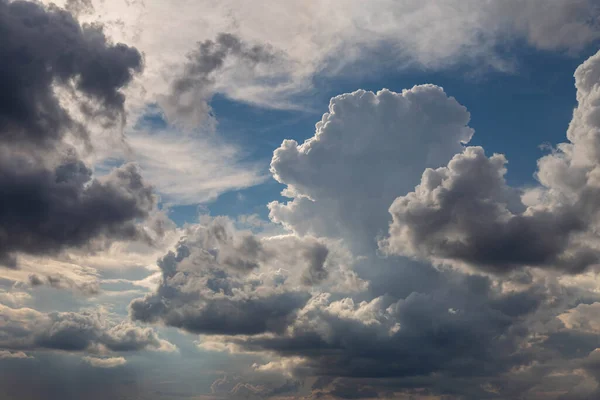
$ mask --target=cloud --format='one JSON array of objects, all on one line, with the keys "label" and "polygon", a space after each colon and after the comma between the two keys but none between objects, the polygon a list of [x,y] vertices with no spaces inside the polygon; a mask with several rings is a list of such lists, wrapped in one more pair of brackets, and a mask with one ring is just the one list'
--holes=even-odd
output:
[{"label": "cloud", "polygon": [[63,289],[67,288],[88,295],[94,295],[100,292],[98,280],[79,282],[63,275],[49,275],[42,277],[36,274],[30,274],[28,278],[29,284],[34,287],[45,285],[58,289]]},{"label": "cloud", "polygon": [[[156,201],[151,188],[144,183],[135,165],[129,164],[113,170],[109,175],[93,180],[91,171],[80,161],[76,159],[67,160],[50,171],[25,159],[15,157],[0,151],[0,163],[4,172],[0,178],[0,187],[4,188],[3,202],[4,206],[0,212],[0,256],[5,259],[12,257],[13,253],[20,252],[39,255],[57,252],[67,247],[86,246],[90,240],[100,237],[116,239],[136,239],[143,236],[136,226],[136,221],[147,216],[154,207]],[[4,264],[16,266],[16,262]]]},{"label": "cloud", "polygon": [[275,179],[288,186],[283,194],[294,199],[287,203],[273,202],[269,204],[271,219],[300,234],[348,238],[356,248],[371,249],[375,246],[375,237],[385,229],[388,217],[384,211],[397,195],[413,188],[424,167],[443,165],[470,140],[473,130],[467,126],[470,116],[466,109],[453,98],[446,95],[442,88],[432,85],[421,85],[400,93],[384,90],[374,93],[361,90],[331,98],[329,110],[317,125],[315,135],[300,145],[294,140],[285,140],[272,156],[271,171]]},{"label": "cloud", "polygon": [[[159,98],[159,103],[170,122],[182,125],[190,128],[200,126],[212,112],[209,103],[213,95],[217,91],[215,75],[226,68],[245,69],[247,74],[255,75],[257,66],[274,62],[277,57],[273,50],[263,45],[256,45],[250,46],[245,43],[237,36],[230,33],[219,33],[215,40],[207,40],[198,43],[198,48],[187,55],[187,61],[180,76],[176,77],[171,84],[169,93]],[[234,67],[225,63],[236,64]]]},{"label": "cloud", "polygon": [[[478,69],[515,70],[515,61],[505,50],[524,44],[547,51],[575,52],[596,42],[600,36],[598,20],[600,11],[595,0],[518,0],[481,2],[477,0],[405,1],[376,0],[373,5],[357,0],[346,1],[342,7],[338,2],[317,2],[309,4],[301,0],[286,1],[266,0],[261,7],[239,0],[227,0],[215,3],[209,0],[179,2],[176,8],[153,2],[95,2],[96,15],[87,18],[91,21],[99,20],[106,23],[111,36],[134,45],[144,52],[147,68],[144,83],[149,98],[170,93],[168,79],[174,69],[188,62],[185,56],[198,50],[196,43],[210,40],[218,50],[218,34],[228,31],[243,43],[267,44],[277,53],[285,54],[286,62],[265,68],[264,73],[254,74],[242,63],[227,71],[221,71],[214,84],[215,91],[235,100],[276,108],[298,106],[293,96],[312,89],[314,75],[335,76],[341,74],[364,75],[372,73],[374,69],[401,69],[413,67],[439,69],[457,65],[466,65]],[[204,113],[209,109],[199,102]],[[200,90],[200,98],[205,98]]]},{"label": "cloud", "polygon": [[[526,328],[520,322],[540,305],[540,299],[534,290],[524,294],[511,293],[503,294],[491,287],[492,282],[485,278],[447,275],[448,285],[428,293],[413,293],[403,299],[397,300],[390,296],[381,296],[368,301],[356,302],[349,298],[335,300],[328,294],[315,295],[298,313],[297,317],[285,332],[277,336],[267,335],[227,339],[246,351],[273,352],[282,357],[300,357],[306,361],[299,366],[318,376],[343,376],[361,378],[386,378],[428,375],[432,373],[467,376],[479,371],[486,374],[499,374],[522,361],[517,352],[526,335]],[[514,300],[519,301],[522,310],[511,310],[510,303]]]},{"label": "cloud", "polygon": [[5,59],[12,59],[12,63],[6,63],[0,68],[1,86],[6,94],[0,104],[0,140],[5,143],[22,144],[40,146],[52,145],[68,133],[73,134],[83,141],[89,140],[88,133],[83,125],[73,120],[61,104],[53,89],[53,85],[65,86],[83,97],[80,111],[88,117],[101,118],[109,126],[124,120],[124,106],[125,96],[119,91],[130,82],[134,73],[142,70],[142,56],[136,49],[122,44],[115,45],[108,41],[99,25],[81,25],[67,12],[53,5],[46,7],[34,2],[1,0],[0,5],[0,24],[6,37],[11,39],[5,41],[0,48],[0,56]]},{"label": "cloud", "polygon": [[187,134],[172,130],[161,132],[148,132],[144,130],[138,130],[128,133],[127,142],[133,153],[131,157],[140,167],[146,180],[153,185],[164,203],[181,205],[202,203],[213,200],[226,191],[245,188],[264,182],[266,178],[264,167],[257,162],[246,160],[244,149],[235,144],[222,141],[217,137],[198,134]]},{"label": "cloud", "polygon": [[[176,350],[175,346],[138,321],[200,333],[200,350],[229,350],[228,356],[209,355],[211,365],[248,372],[250,378],[218,379],[213,385],[215,397],[252,398],[303,396],[310,398],[553,398],[597,395],[598,285],[560,274],[582,272],[596,256],[596,206],[599,56],[593,57],[575,72],[579,104],[568,132],[569,141],[539,161],[538,188],[513,189],[504,182],[505,160],[501,155],[486,156],[482,148],[464,146],[472,137],[467,109],[435,85],[420,85],[399,93],[358,91],[334,97],[313,136],[303,144],[286,140],[273,156],[271,171],[291,201],[270,203],[271,219],[288,230],[282,235],[244,231],[239,225],[255,225],[253,220],[202,217],[199,223],[176,228],[155,209],[156,198],[136,167],[128,163],[98,178],[71,148],[72,135],[87,143],[90,135],[81,123],[91,117],[119,133],[126,109],[124,94],[141,68],[141,50],[145,52],[150,77],[140,79],[154,102],[161,93],[172,121],[198,123],[210,112],[209,101],[214,92],[255,104],[286,107],[290,96],[309,87],[313,75],[335,73],[383,47],[394,68],[417,64],[431,69],[457,63],[484,61],[485,67],[508,68],[495,49],[499,43],[523,40],[541,49],[577,51],[597,37],[596,9],[587,1],[527,2],[381,2],[367,7],[361,2],[310,4],[292,1],[255,6],[233,1],[220,2],[147,3],[134,48],[108,42],[119,26],[106,27],[107,36],[95,25],[80,25],[57,7],[4,1],[0,21],[9,21],[45,46],[18,41],[50,69],[36,69],[32,89],[7,82],[34,99],[16,114],[0,109],[0,115],[24,133],[17,142],[0,138],[0,187],[4,193],[18,193],[0,219],[0,246],[5,265],[18,255],[22,270],[3,270],[11,294],[0,293],[12,306],[0,306],[1,378],[13,397],[102,398],[171,396],[165,392],[144,389],[161,385],[170,361],[161,370],[161,382],[138,385],[132,371],[156,372],[144,362],[128,363],[120,353]],[[250,182],[258,173],[239,174],[239,149],[202,138],[138,130],[127,139],[140,158],[140,167],[172,203],[186,204]],[[104,304],[111,309],[44,312],[30,308],[46,299],[30,286],[80,287],[90,282],[114,289],[93,299],[99,303],[118,292],[126,298],[138,295],[137,287],[153,291],[131,302],[128,310],[134,322],[119,319],[125,304]],[[76,37],[72,65],[56,35],[27,32],[23,11],[60,32],[65,23]],[[122,11],[118,2],[96,2],[94,9],[117,12],[126,33],[135,14]],[[173,86],[157,72],[166,67],[183,67]],[[208,183],[204,187],[191,181],[201,163],[207,164]],[[393,220],[384,248],[394,254],[378,258],[378,238],[384,235]],[[183,367],[168,373],[179,391],[185,378]],[[215,153],[195,161],[190,154],[206,144]],[[69,2],[70,9],[84,17],[89,1]],[[468,265],[469,270],[432,267],[431,263]],[[189,18],[206,17],[211,23],[189,23],[168,13]],[[193,354],[185,354],[185,367],[197,365]],[[172,248],[152,264],[158,249]],[[64,371],[78,372],[68,385]],[[75,358],[77,368],[59,368]],[[222,372],[209,371],[208,384]],[[220,162],[236,165],[220,171]],[[169,340],[180,336],[168,329]],[[27,378],[36,375],[36,388]],[[87,255],[87,248],[103,250]]]},{"label": "cloud", "polygon": [[105,358],[91,357],[87,356],[82,358],[85,362],[89,363],[92,367],[107,368],[113,368],[118,367],[124,365],[128,361],[123,357],[111,357]]},{"label": "cloud", "polygon": [[66,0],[65,9],[73,15],[76,16],[83,14],[91,14],[94,12],[94,8],[92,0]]},{"label": "cloud", "polygon": [[23,359],[32,358],[25,353],[21,351],[13,351],[13,352],[6,350],[0,350],[0,359]]},{"label": "cloud", "polygon": [[[113,170],[104,177],[96,178],[72,146],[73,142],[83,143],[87,151],[91,150],[90,134],[84,122],[93,119],[109,131],[120,132],[125,122],[125,96],[122,91],[143,68],[142,57],[137,49],[121,44],[115,44],[108,40],[100,25],[80,25],[70,13],[53,5],[45,6],[35,2],[1,0],[0,5],[0,28],[8,39],[0,47],[0,56],[13,61],[0,66],[0,86],[6,94],[0,102],[0,168],[3,172],[0,178],[3,207],[0,213],[0,265],[17,268],[16,254],[54,254],[68,247],[87,246],[92,239],[132,239],[141,237],[135,222],[146,217],[156,204],[150,187],[146,185],[133,164],[127,164]],[[72,102],[82,120],[75,118],[58,94],[60,90],[72,98]]]},{"label": "cloud", "polygon": [[[532,397],[537,393],[593,393],[594,376],[584,368],[586,356],[600,346],[593,321],[598,301],[594,284],[579,285],[580,280],[560,273],[582,273],[587,256],[595,254],[595,171],[597,159],[594,143],[597,128],[595,118],[596,93],[600,74],[596,74],[594,56],[576,71],[579,104],[568,132],[570,141],[539,161],[539,187],[523,189],[512,188],[504,181],[506,158],[501,155],[486,156],[481,147],[463,147],[474,132],[467,126],[469,113],[435,85],[419,86],[401,94],[358,92],[336,97],[311,138],[301,145],[287,140],[274,154],[271,173],[287,186],[285,193],[294,199],[286,205],[271,203],[271,218],[294,231],[298,238],[322,236],[343,241],[356,256],[353,266],[359,278],[369,277],[369,291],[349,295],[329,293],[328,286],[313,292],[282,330],[236,334],[229,332],[204,332],[201,348],[262,357],[262,365],[276,367],[275,360],[287,360],[286,376],[322,379],[313,389],[313,398],[351,398],[357,392],[367,397],[404,398],[448,395],[470,399]],[[382,259],[375,257],[377,235],[388,226],[388,217],[378,213],[390,206],[393,221],[389,238],[379,243],[392,253],[419,258],[423,263],[392,255]],[[433,268],[429,263],[468,265],[469,269]],[[547,389],[554,376],[565,376]]]},{"label": "cloud", "polygon": [[3,316],[3,324],[0,328],[0,346],[5,349],[16,350],[38,350],[42,349],[59,350],[70,352],[122,352],[147,350],[160,351],[174,351],[175,347],[164,339],[160,339],[151,328],[142,328],[127,322],[117,323],[108,318],[102,311],[64,312],[42,313],[30,308],[10,308],[0,304],[0,310]]},{"label": "cloud", "polygon": [[[219,217],[192,227],[177,246],[176,252],[170,252],[158,261],[163,277],[157,291],[143,298],[135,300],[129,305],[132,319],[147,322],[160,322],[196,333],[217,334],[256,334],[266,332],[281,332],[293,319],[296,311],[304,305],[310,296],[309,291],[311,287],[329,283],[327,278],[343,290],[353,290],[352,285],[361,282],[340,263],[344,258],[330,251],[325,244],[311,238],[302,239],[291,236],[281,236],[261,238],[250,233],[236,230],[227,218]],[[349,287],[343,288],[346,281]]]},{"label": "cloud", "polygon": [[436,262],[463,263],[473,268],[499,273],[526,266],[556,268],[569,273],[578,273],[598,263],[600,256],[595,232],[598,222],[600,144],[597,138],[600,122],[598,118],[598,87],[600,80],[600,52],[582,64],[575,73],[578,103],[567,133],[568,142],[560,144],[552,153],[538,160],[538,187],[526,190],[521,199],[517,190],[507,186],[504,180],[506,159],[501,155],[485,156],[482,148],[469,147],[451,160],[447,167],[426,170],[415,191],[396,199],[389,209],[393,218],[388,239],[380,243],[389,252],[418,257]]}]

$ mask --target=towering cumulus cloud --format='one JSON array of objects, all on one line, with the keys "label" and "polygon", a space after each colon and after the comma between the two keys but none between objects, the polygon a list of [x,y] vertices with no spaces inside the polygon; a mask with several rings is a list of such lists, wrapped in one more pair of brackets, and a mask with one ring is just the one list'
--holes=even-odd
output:
[{"label": "towering cumulus cloud", "polygon": [[600,106],[600,54],[595,54],[575,71],[578,104],[567,133],[570,142],[559,144],[553,152],[538,161],[537,176],[540,186],[520,193],[506,185],[504,178],[506,160],[502,155],[485,156],[482,148],[470,147],[454,157],[447,167],[426,170],[415,191],[396,199],[390,208],[393,218],[388,239],[381,242],[382,246],[391,252],[442,262],[463,264],[478,269],[501,273],[525,266],[557,268],[574,274],[600,262],[600,250],[597,234],[600,206]]},{"label": "towering cumulus cloud", "polygon": [[422,85],[399,93],[383,90],[377,93],[362,91],[337,96],[331,99],[328,112],[316,126],[316,134],[300,146],[295,140],[287,140],[275,151],[271,164],[271,170],[276,180],[287,185],[285,195],[294,199],[286,204],[275,202],[269,204],[271,218],[298,233],[348,238],[357,246],[371,248],[375,246],[375,237],[384,230],[388,217],[385,211],[394,198],[414,187],[422,170],[429,166],[439,166],[445,163],[469,141],[474,131],[467,126],[470,116],[466,109],[453,98],[447,96],[441,88],[433,85]]},{"label": "towering cumulus cloud", "polygon": [[[90,133],[83,122],[92,117],[106,128],[119,131],[125,120],[124,104],[125,98],[121,91],[142,68],[142,55],[135,49],[122,44],[113,44],[105,36],[100,26],[79,24],[69,13],[52,5],[46,7],[32,2],[1,0],[0,5],[0,30],[4,39],[0,45],[0,58],[11,61],[0,64],[0,87],[3,94],[0,105],[0,196],[3,205],[0,211],[0,260],[3,265],[13,267],[17,266],[15,254],[21,252],[36,254],[54,253],[68,246],[81,246],[98,237],[133,238],[140,236],[134,221],[146,216],[155,204],[151,189],[144,183],[135,165],[124,165],[103,178],[95,179],[91,169],[80,160],[75,149],[67,143],[74,140],[90,148]],[[59,96],[57,88],[75,98],[75,106],[66,106]],[[80,118],[72,117],[75,110]]]}]

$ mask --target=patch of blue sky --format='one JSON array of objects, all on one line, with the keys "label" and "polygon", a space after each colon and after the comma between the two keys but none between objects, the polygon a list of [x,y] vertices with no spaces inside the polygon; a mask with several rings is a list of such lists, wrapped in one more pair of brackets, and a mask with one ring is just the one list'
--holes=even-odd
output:
[{"label": "patch of blue sky", "polygon": [[[504,153],[509,161],[507,177],[509,184],[519,186],[535,184],[536,160],[546,152],[541,146],[545,144],[555,145],[566,140],[565,134],[576,103],[573,72],[593,52],[594,48],[575,56],[535,50],[522,45],[517,51],[511,49],[513,71],[503,72],[491,69],[482,71],[471,65],[463,65],[438,71],[419,68],[385,69],[369,76],[358,77],[352,74],[314,76],[312,90],[297,100],[306,105],[305,110],[273,110],[235,101],[221,95],[215,95],[210,104],[218,120],[217,132],[225,141],[235,143],[243,148],[249,159],[261,162],[267,172],[272,153],[284,139],[290,138],[302,142],[314,134],[315,124],[327,110],[329,99],[336,95],[360,89],[376,91],[385,87],[396,92],[425,82],[443,86],[447,94],[454,97],[470,111],[471,117],[470,126],[475,129],[475,135],[469,145],[482,145],[488,153]],[[252,187],[225,193],[198,209],[198,205],[172,207],[170,216],[179,224],[196,221],[199,212],[235,217],[244,214],[257,214],[265,220],[268,216],[267,203],[274,200],[282,200],[281,191],[284,187],[271,179]],[[158,110],[152,109],[139,123],[146,126],[167,127]]]}]

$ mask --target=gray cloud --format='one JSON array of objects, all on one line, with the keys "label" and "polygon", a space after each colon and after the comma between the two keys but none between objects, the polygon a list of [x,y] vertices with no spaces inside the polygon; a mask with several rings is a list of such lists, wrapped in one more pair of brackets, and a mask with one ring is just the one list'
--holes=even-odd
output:
[{"label": "gray cloud", "polygon": [[537,175],[541,186],[519,193],[505,184],[504,177],[506,160],[501,154],[486,158],[482,148],[468,148],[451,160],[447,167],[426,170],[415,191],[396,199],[389,209],[393,218],[389,238],[381,242],[381,246],[389,252],[417,257],[434,261],[462,263],[474,268],[500,273],[525,266],[557,268],[570,273],[578,273],[600,262],[599,243],[596,236],[600,196],[598,174],[600,162],[600,147],[597,132],[600,127],[597,87],[600,83],[600,53],[592,57],[579,67],[575,73],[578,104],[567,133],[569,142],[560,144],[553,152],[539,160]]},{"label": "gray cloud", "polygon": [[18,266],[16,255],[21,252],[37,255],[55,253],[67,247],[86,246],[91,239],[132,239],[141,236],[135,224],[154,207],[155,199],[134,165],[122,165],[103,178],[94,178],[91,169],[83,163],[65,139],[73,135],[90,148],[90,135],[83,122],[76,120],[57,95],[55,87],[66,90],[74,99],[73,105],[86,118],[101,122],[104,127],[119,132],[125,120],[123,89],[142,68],[142,56],[135,48],[111,43],[104,34],[100,25],[82,25],[68,12],[53,5],[46,6],[36,2],[0,0],[0,30],[5,39],[0,45],[0,58],[12,60],[0,66],[0,88],[5,94],[0,102],[0,188],[3,207],[0,213],[0,264],[13,268]]},{"label": "gray cloud", "polygon": [[[498,374],[521,362],[517,351],[527,332],[524,323],[527,316],[539,307],[544,296],[534,290],[520,294],[503,294],[492,288],[489,278],[447,275],[448,284],[429,293],[413,293],[399,301],[390,296],[384,296],[356,304],[352,299],[333,300],[327,295],[314,296],[299,313],[297,318],[288,330],[278,337],[266,336],[230,340],[250,351],[271,351],[286,357],[304,357],[307,361],[301,367],[312,369],[313,374],[324,376],[343,376],[361,378],[374,378],[420,376],[435,373],[459,376]],[[512,307],[513,299],[518,303],[518,307]]]},{"label": "gray cloud", "polygon": [[170,93],[163,97],[159,103],[170,121],[190,127],[199,126],[211,112],[211,108],[208,103],[215,91],[215,74],[226,67],[226,62],[238,63],[238,68],[253,70],[258,64],[267,64],[276,60],[278,56],[270,47],[262,45],[249,45],[233,34],[227,33],[220,33],[215,40],[208,40],[198,43],[198,48],[186,56],[188,60],[183,68],[183,72],[171,84]]},{"label": "gray cloud", "polygon": [[30,274],[28,278],[30,286],[35,287],[45,285],[58,289],[71,289],[77,292],[87,295],[95,295],[100,293],[99,283],[98,281],[86,282],[78,282],[63,275],[55,274],[44,276],[40,276],[36,274]]},{"label": "gray cloud", "polygon": [[311,238],[302,239],[291,236],[274,237],[261,240],[249,233],[236,231],[229,219],[216,218],[193,228],[177,246],[176,252],[170,252],[158,261],[163,277],[156,292],[130,303],[130,312],[133,319],[148,322],[160,322],[196,333],[215,334],[257,334],[267,332],[282,332],[286,326],[292,322],[296,311],[302,307],[310,297],[308,291],[311,287],[326,283],[328,277],[344,278],[337,265],[331,264],[330,251],[325,245]]},{"label": "gray cloud", "polygon": [[432,85],[423,85],[398,93],[385,90],[375,93],[361,90],[331,98],[329,110],[317,125],[315,135],[300,145],[294,140],[285,140],[272,156],[271,171],[275,179],[288,186],[284,194],[293,199],[287,203],[273,202],[269,204],[271,219],[301,234],[312,234],[318,236],[342,237],[350,242],[354,250],[371,251],[376,246],[375,237],[385,230],[388,218],[385,211],[396,196],[413,188],[424,168],[443,165],[462,148],[461,143],[469,141],[474,131],[467,126],[470,116],[466,109],[439,87]]},{"label": "gray cloud", "polygon": [[0,88],[5,95],[0,102],[0,141],[15,144],[51,145],[68,132],[74,134],[84,141],[88,141],[88,134],[84,126],[74,121],[67,111],[61,105],[51,86],[55,84],[74,90],[89,100],[80,102],[81,111],[89,117],[102,118],[107,126],[121,124],[124,118],[124,105],[125,97],[119,90],[130,82],[134,73],[142,70],[142,57],[136,49],[122,44],[113,44],[108,41],[100,25],[81,25],[66,11],[52,5],[47,7],[35,2],[1,0],[0,5],[0,27],[5,38],[0,46],[0,58],[12,60],[0,66]]},{"label": "gray cloud", "polygon": [[481,147],[469,147],[461,154],[454,157],[447,167],[426,171],[420,184],[415,191],[395,200],[390,209],[394,220],[390,229],[390,239],[381,243],[388,251],[435,260],[463,261],[471,266],[499,273],[504,273],[525,266],[555,266],[578,273],[597,257],[597,251],[587,247],[578,247],[569,240],[570,234],[583,231],[588,225],[585,213],[588,209],[579,204],[559,210],[529,210],[527,213],[516,192],[504,183],[504,157],[497,154],[487,159]]},{"label": "gray cloud", "polygon": [[0,177],[0,186],[3,192],[2,199],[4,206],[0,212],[0,256],[5,258],[16,252],[24,252],[32,254],[45,254],[55,252],[67,247],[88,245],[89,240],[100,237],[127,239],[134,239],[142,236],[135,223],[137,219],[144,218],[155,205],[155,198],[150,187],[145,184],[134,165],[128,164],[114,170],[108,175],[102,178],[92,179],[92,173],[79,159],[67,160],[52,171],[34,164],[27,160],[13,157],[3,152],[0,156],[0,163],[3,173]]},{"label": "gray cloud", "polygon": [[3,316],[3,324],[0,328],[0,346],[5,349],[18,350],[31,350],[48,349],[72,352],[90,352],[95,353],[107,351],[118,352],[138,351],[146,349],[158,351],[172,351],[173,347],[170,343],[162,339],[150,328],[142,328],[127,322],[114,322],[101,312],[57,312],[45,314],[29,308],[19,308],[15,309],[0,305],[0,309]]}]

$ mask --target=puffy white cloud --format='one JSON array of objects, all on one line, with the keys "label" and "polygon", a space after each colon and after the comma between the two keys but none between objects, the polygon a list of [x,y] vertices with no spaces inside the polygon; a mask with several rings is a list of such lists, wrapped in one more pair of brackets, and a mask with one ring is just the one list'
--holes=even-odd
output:
[{"label": "puffy white cloud", "polygon": [[283,194],[294,199],[285,204],[274,202],[269,204],[271,219],[301,234],[350,238],[353,246],[372,249],[375,245],[375,237],[386,229],[388,217],[384,211],[395,197],[412,189],[424,168],[442,165],[463,148],[461,144],[470,140],[473,130],[467,126],[470,116],[466,109],[453,98],[446,95],[442,88],[432,85],[422,85],[399,93],[383,90],[376,93],[361,90],[331,98],[329,110],[316,125],[315,136],[300,145],[293,140],[286,140],[275,152],[270,166],[275,179],[288,186]]}]

